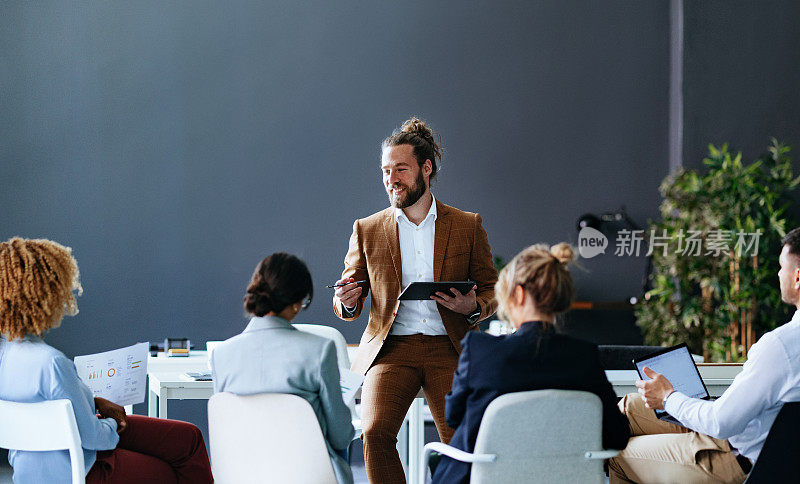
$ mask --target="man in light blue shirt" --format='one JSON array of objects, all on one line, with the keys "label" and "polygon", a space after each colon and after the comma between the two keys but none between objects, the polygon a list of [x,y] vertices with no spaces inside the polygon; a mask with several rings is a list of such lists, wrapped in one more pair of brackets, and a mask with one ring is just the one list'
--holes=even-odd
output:
[{"label": "man in light blue shirt", "polygon": [[[798,308],[791,320],[782,326],[765,334],[750,349],[742,371],[718,400],[708,401],[689,397],[676,390],[665,377],[647,368],[645,372],[651,380],[635,382],[641,395],[632,394],[625,397],[619,405],[630,421],[633,437],[626,448],[609,465],[612,482],[742,482],[758,457],[773,423],[785,402],[800,401],[800,227],[786,234],[779,259],[780,269],[778,274],[783,301]],[[681,423],[683,427],[658,420],[651,409],[664,409]]]}]

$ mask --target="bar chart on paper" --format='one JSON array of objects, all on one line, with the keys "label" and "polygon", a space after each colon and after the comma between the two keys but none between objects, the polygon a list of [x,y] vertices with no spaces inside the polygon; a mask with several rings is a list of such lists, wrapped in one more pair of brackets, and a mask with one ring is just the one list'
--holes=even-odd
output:
[{"label": "bar chart on paper", "polygon": [[74,361],[79,377],[90,389],[95,397],[100,397],[121,405],[130,405],[144,402],[147,377],[147,359],[149,347],[149,343],[139,343],[131,346],[106,352],[75,357]]}]

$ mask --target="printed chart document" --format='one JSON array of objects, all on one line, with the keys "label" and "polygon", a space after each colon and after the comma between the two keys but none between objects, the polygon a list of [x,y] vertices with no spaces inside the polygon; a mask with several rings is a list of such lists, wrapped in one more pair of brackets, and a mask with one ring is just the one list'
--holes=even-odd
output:
[{"label": "printed chart document", "polygon": [[342,391],[342,396],[345,404],[349,406],[355,400],[355,396],[358,390],[361,386],[365,378],[365,375],[353,372],[348,369],[340,367],[339,369],[340,375],[340,383]]},{"label": "printed chart document", "polygon": [[146,389],[147,363],[149,348],[149,343],[139,343],[128,347],[96,354],[75,357],[74,361],[79,377],[90,389],[95,397],[101,397],[122,406],[136,404],[144,402]]}]

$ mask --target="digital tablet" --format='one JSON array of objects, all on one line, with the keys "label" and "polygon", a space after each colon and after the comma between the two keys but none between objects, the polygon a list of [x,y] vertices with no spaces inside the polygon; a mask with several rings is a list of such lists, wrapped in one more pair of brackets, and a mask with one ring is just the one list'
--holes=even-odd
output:
[{"label": "digital tablet", "polygon": [[430,300],[430,296],[434,295],[437,292],[442,292],[446,294],[452,294],[449,288],[455,288],[463,294],[468,293],[476,283],[469,281],[445,281],[443,282],[413,282],[407,287],[402,292],[398,298],[400,300]]},{"label": "digital tablet", "polygon": [[[685,343],[664,349],[640,358],[635,358],[633,362],[641,379],[650,380],[643,372],[643,368],[647,367],[666,377],[672,385],[674,389],[690,397],[708,400],[710,396],[687,345]],[[656,415],[662,420],[666,420],[667,413],[662,410],[655,410]]]}]

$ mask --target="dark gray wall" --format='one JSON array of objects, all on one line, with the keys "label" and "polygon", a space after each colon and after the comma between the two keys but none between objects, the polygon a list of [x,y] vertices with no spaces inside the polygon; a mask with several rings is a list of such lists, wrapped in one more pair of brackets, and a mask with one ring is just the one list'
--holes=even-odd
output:
[{"label": "dark gray wall", "polygon": [[765,152],[772,136],[800,150],[800,35],[800,3],[795,0],[768,0],[756,2],[745,0],[686,0],[685,4],[684,85],[684,166],[700,169],[709,142],[718,145],[729,141],[732,149],[743,152],[745,159],[750,160]]},{"label": "dark gray wall", "polygon": [[[656,214],[658,183],[667,172],[668,12],[667,2],[623,2],[612,6],[595,2],[408,2],[397,4],[311,2],[266,2],[5,3],[0,9],[2,108],[2,172],[0,178],[0,239],[15,235],[48,237],[72,246],[80,265],[85,293],[79,300],[81,313],[47,338],[70,356],[168,336],[186,336],[197,342],[230,337],[245,326],[240,301],[255,262],[272,251],[287,250],[307,260],[315,279],[316,301],[298,320],[334,324],[355,342],[365,322],[339,323],[331,313],[325,284],[338,278],[353,221],[387,206],[378,171],[380,140],[410,114],[420,115],[442,131],[447,152],[435,193],[444,202],[482,214],[494,251],[508,258],[532,242],[576,241],[575,219],[582,213],[615,209],[624,204],[640,223]],[[584,263],[588,271],[576,273],[581,299],[618,300],[637,294],[642,261],[602,256]]]},{"label": "dark gray wall", "polygon": [[[447,156],[433,193],[444,202],[482,214],[493,251],[508,258],[532,242],[576,241],[575,221],[581,213],[610,211],[624,204],[639,223],[657,214],[658,184],[667,172],[669,27],[668,2],[468,2],[344,2],[296,2],[4,2],[0,12],[0,240],[15,235],[52,238],[74,248],[86,293],[79,300],[81,312],[47,337],[49,342],[71,356],[167,337],[189,337],[197,343],[230,337],[245,327],[240,301],[254,265],[265,255],[283,249],[307,260],[315,280],[316,301],[297,320],[333,324],[355,343],[367,319],[347,324],[333,318],[325,284],[338,279],[353,220],[386,207],[379,171],[379,142],[412,113],[427,119],[443,133]],[[581,299],[622,300],[638,293],[643,261],[607,255],[583,262],[586,270],[575,273]],[[204,402],[170,402],[171,415],[205,426]]]}]

